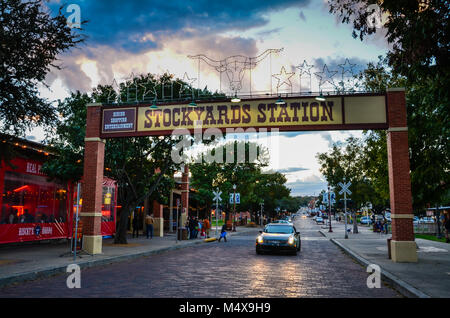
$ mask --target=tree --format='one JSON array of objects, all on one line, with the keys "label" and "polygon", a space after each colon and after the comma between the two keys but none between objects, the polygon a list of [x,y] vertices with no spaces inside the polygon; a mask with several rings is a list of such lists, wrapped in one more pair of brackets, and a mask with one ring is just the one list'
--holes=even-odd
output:
[{"label": "tree", "polygon": [[[335,143],[329,153],[320,153],[316,155],[321,166],[320,171],[324,176],[336,194],[336,201],[343,199],[343,195],[339,194],[339,182],[351,182],[350,190],[352,191],[351,198],[354,204],[353,215],[353,220],[356,220],[356,210],[361,208],[369,202],[373,204],[379,202],[380,200],[374,189],[371,179],[368,177],[363,164],[364,160],[363,141],[353,137],[349,137],[344,144],[340,143]],[[353,233],[358,233],[357,222],[353,222],[354,228]]]},{"label": "tree", "polygon": [[[208,214],[212,204],[213,195],[212,191],[218,188],[222,191],[222,205],[225,207],[227,214],[233,210],[233,204],[229,203],[228,195],[233,192],[233,184],[237,185],[236,192],[241,193],[241,203],[236,206],[236,211],[249,211],[254,219],[260,210],[260,204],[264,199],[264,208],[265,214],[273,216],[276,205],[276,200],[289,196],[290,190],[285,187],[286,179],[281,173],[263,173],[262,169],[267,161],[267,150],[252,143],[239,142],[235,141],[224,145],[217,145],[208,151],[214,156],[218,153],[218,159],[222,153],[222,162],[207,162],[198,158],[190,166],[190,170],[192,174],[191,184],[197,191],[196,196],[204,205]],[[255,163],[247,161],[240,163],[238,161],[238,152],[240,148],[245,150],[245,157],[250,159],[249,152],[252,147],[256,148],[259,156]],[[227,151],[231,151],[234,148],[234,160],[231,162],[227,162]]]},{"label": "tree", "polygon": [[[365,9],[375,1],[363,0],[357,1],[329,0],[330,12],[341,17],[343,23],[353,22],[353,36],[362,39],[373,33],[385,30],[387,41],[393,45],[385,60],[375,67],[369,68],[363,75],[366,87],[370,90],[384,91],[384,87],[402,86],[406,88],[408,129],[410,152],[411,184],[413,199],[413,209],[418,210],[423,209],[428,205],[445,204],[449,202],[450,185],[450,177],[448,173],[450,169],[450,121],[448,107],[450,103],[450,77],[448,19],[450,3],[446,1],[434,0],[424,1],[392,0],[377,2],[378,7],[388,17],[381,30],[370,26],[369,12]],[[384,136],[373,134],[369,136],[375,142],[373,146],[380,149]]]},{"label": "tree", "polygon": [[39,96],[37,85],[43,82],[51,67],[58,69],[62,67],[56,63],[58,55],[68,50],[83,41],[83,37],[68,26],[61,7],[57,15],[53,17],[43,10],[42,1],[38,0],[31,1],[11,0],[0,1],[0,25],[0,61],[0,130],[5,133],[23,135],[27,129],[40,125],[51,126],[57,119],[55,109],[50,102]]},{"label": "tree", "polygon": [[[128,219],[135,207],[141,204],[147,199],[155,199],[162,203],[167,203],[170,190],[173,186],[173,173],[180,168],[172,159],[171,152],[181,137],[169,136],[159,136],[154,137],[136,137],[107,140],[105,154],[105,175],[115,179],[118,183],[118,193],[119,203],[122,207],[114,243],[127,244],[126,236]],[[60,179],[77,181],[83,177],[84,143],[86,120],[86,104],[90,102],[106,102],[111,96],[111,87],[99,85],[93,91],[91,95],[76,92],[58,104],[57,109],[61,116],[53,136],[48,138],[49,143],[53,144],[57,155],[54,159],[47,162],[42,169],[49,176]],[[180,82],[169,74],[165,74],[155,81],[155,75],[147,74],[138,76],[131,80],[137,83],[140,90],[147,84],[155,86],[145,88],[149,90],[159,90],[163,87],[162,83],[168,81]],[[121,83],[119,93],[124,100],[128,92],[125,85]],[[142,95],[143,91],[137,91],[136,94]]]}]

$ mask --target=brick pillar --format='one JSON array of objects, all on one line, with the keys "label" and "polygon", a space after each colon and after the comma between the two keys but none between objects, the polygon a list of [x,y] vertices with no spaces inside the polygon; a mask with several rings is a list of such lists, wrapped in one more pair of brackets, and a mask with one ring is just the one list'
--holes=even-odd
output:
[{"label": "brick pillar", "polygon": [[189,209],[189,167],[190,166],[186,165],[184,167],[184,171],[182,172],[181,193],[181,198],[183,210],[182,211],[180,223],[182,228],[184,226],[188,217]]},{"label": "brick pillar", "polygon": [[405,92],[403,88],[387,89],[388,122],[389,126],[387,140],[388,164],[389,176],[390,199],[392,226],[391,257],[394,262],[417,262],[417,257],[416,246],[414,239],[411,187],[410,180],[410,172],[409,155]]},{"label": "brick pillar", "polygon": [[154,221],[154,235],[156,236],[163,237],[164,231],[164,224],[163,211],[163,207],[160,203],[155,200],[154,199],[152,208]]},{"label": "brick pillar", "polygon": [[104,157],[105,141],[100,139],[100,131],[102,111],[102,104],[87,104],[87,117],[85,146],[84,161],[83,186],[82,193],[83,199],[81,215],[83,234],[83,250],[90,254],[97,254],[102,253],[101,218],[102,198],[102,188],[104,165]]}]

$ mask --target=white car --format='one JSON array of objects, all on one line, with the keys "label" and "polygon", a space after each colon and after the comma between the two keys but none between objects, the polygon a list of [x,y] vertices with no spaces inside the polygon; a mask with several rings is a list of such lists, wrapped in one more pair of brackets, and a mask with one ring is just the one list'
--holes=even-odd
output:
[{"label": "white car", "polygon": [[317,216],[315,220],[318,225],[320,223],[324,224],[324,219],[322,217],[318,216]]},{"label": "white car", "polygon": [[428,224],[435,223],[434,219],[430,217],[426,217],[419,219],[419,223],[424,224]]},{"label": "white car", "polygon": [[366,216],[362,217],[361,216],[360,223],[363,224],[370,224],[372,223],[372,219],[370,217]]}]

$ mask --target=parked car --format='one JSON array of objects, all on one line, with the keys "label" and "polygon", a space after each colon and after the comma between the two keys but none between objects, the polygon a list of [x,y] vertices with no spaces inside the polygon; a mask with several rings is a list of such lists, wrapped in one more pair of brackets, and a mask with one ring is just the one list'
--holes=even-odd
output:
[{"label": "parked car", "polygon": [[361,217],[360,222],[362,224],[372,224],[372,220],[371,217],[366,216],[362,216],[364,217]]},{"label": "parked car", "polygon": [[435,220],[433,218],[429,217],[424,217],[420,219],[419,218],[419,223],[424,224],[428,224],[435,223]]},{"label": "parked car", "polygon": [[324,219],[322,217],[318,216],[315,218],[316,223],[319,224],[320,223],[324,224]]},{"label": "parked car", "polygon": [[256,239],[256,253],[259,254],[270,251],[281,251],[290,252],[296,255],[301,249],[301,243],[300,234],[292,224],[275,223],[271,223],[265,226],[264,231],[260,231],[260,233]]},{"label": "parked car", "polygon": [[419,217],[418,216],[414,216],[413,220],[413,224],[419,224]]}]

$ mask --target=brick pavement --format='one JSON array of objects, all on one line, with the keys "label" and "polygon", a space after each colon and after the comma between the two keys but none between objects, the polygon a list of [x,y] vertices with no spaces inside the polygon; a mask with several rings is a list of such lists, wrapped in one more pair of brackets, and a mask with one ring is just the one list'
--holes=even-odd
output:
[{"label": "brick pavement", "polygon": [[366,286],[367,274],[364,268],[355,262],[328,240],[320,235],[316,229],[311,229],[308,223],[298,225],[303,237],[302,250],[297,256],[281,255],[255,255],[254,242],[257,230],[250,234],[234,236],[227,242],[202,244],[100,267],[83,269],[81,273],[81,289],[67,289],[65,274],[7,287],[0,289],[0,297],[272,297],[403,297],[384,283],[380,289],[370,289]]}]

